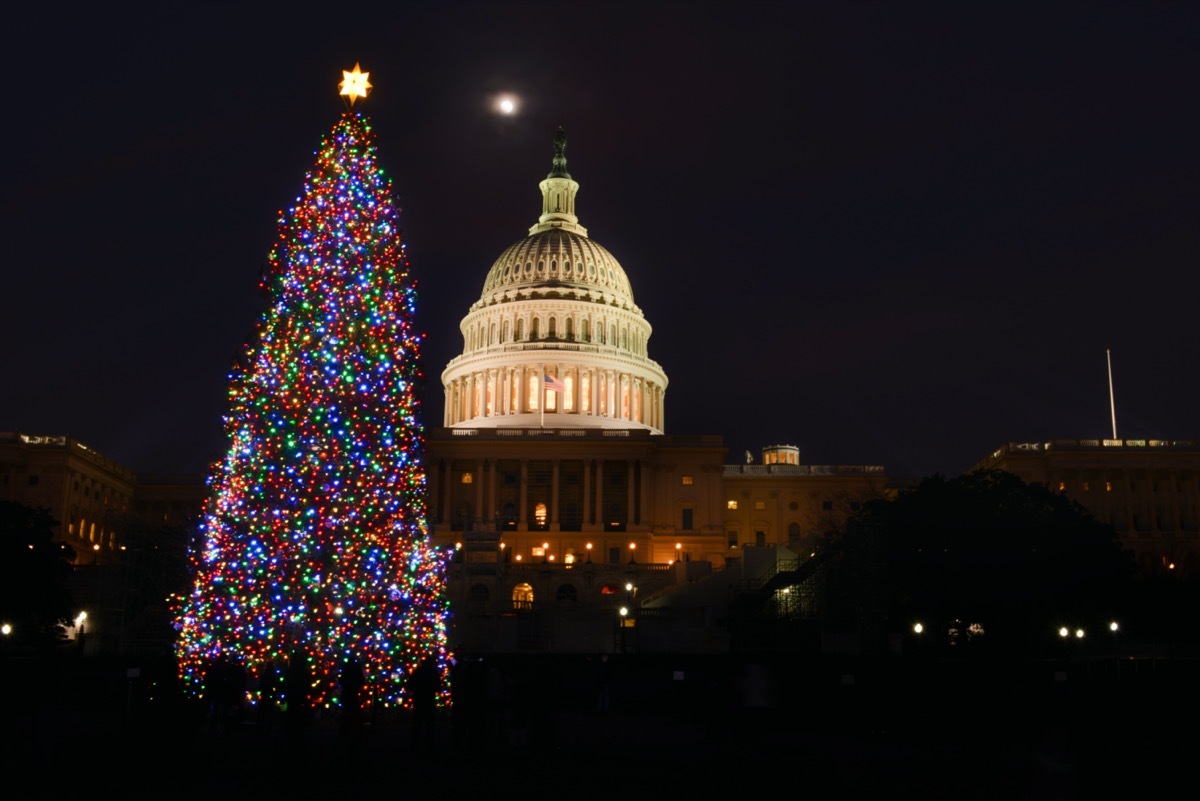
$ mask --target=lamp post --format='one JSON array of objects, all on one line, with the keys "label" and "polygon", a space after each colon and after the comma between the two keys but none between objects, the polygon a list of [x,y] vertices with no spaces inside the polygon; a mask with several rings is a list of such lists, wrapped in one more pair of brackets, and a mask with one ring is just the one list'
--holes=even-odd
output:
[{"label": "lamp post", "polygon": [[1121,655],[1119,647],[1119,626],[1118,622],[1114,620],[1109,623],[1109,629],[1113,636],[1113,647],[1114,657],[1116,664],[1116,674],[1119,679],[1121,673]]},{"label": "lamp post", "polygon": [[1090,660],[1088,660],[1084,647],[1085,630],[1082,628],[1077,628],[1074,633],[1075,637],[1080,645],[1080,655],[1085,664],[1085,670],[1088,677],[1090,678],[1091,672]]}]

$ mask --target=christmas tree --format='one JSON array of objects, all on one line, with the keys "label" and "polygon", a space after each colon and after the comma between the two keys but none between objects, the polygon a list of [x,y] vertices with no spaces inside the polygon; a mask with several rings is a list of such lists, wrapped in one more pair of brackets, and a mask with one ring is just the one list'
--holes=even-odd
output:
[{"label": "christmas tree", "polygon": [[261,282],[268,304],[231,377],[225,429],[229,450],[212,469],[199,535],[189,552],[190,592],[177,607],[177,656],[184,685],[200,696],[211,692],[229,667],[265,685],[285,666],[303,671],[309,696],[286,701],[317,707],[342,704],[342,669],[362,669],[358,706],[410,704],[406,681],[424,659],[433,658],[441,675],[440,701],[449,699],[444,559],[428,539],[423,437],[418,398],[420,336],[413,328],[416,295],[389,181],[379,168],[371,123],[352,105],[370,86],[357,65],[340,85],[351,105],[322,142],[295,206],[280,217],[279,235]]}]

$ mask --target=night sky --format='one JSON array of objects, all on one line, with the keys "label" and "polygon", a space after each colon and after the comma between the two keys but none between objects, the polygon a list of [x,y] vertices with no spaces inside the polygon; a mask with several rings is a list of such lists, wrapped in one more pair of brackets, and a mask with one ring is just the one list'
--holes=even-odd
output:
[{"label": "night sky", "polygon": [[[581,225],[622,264],[653,331],[648,352],[668,373],[667,433],[724,435],[731,464],[771,443],[796,444],[804,464],[881,464],[891,476],[957,475],[1005,442],[1112,436],[1106,349],[1110,349],[1119,437],[1200,439],[1200,188],[1200,3],[633,3],[43,3],[6,5],[1,63],[9,83],[0,203],[4,299],[0,325],[0,430],[74,437],[139,472],[203,472],[222,452],[228,368],[263,307],[256,281],[276,235],[277,214],[296,200],[321,140],[346,107],[336,91],[342,72],[360,63],[376,88],[362,107],[375,124],[380,162],[393,181],[419,296],[418,327],[425,332],[426,426],[442,423],[441,371],[463,346],[458,326],[497,256],[535,224],[558,125],[564,127]],[[500,116],[493,103],[505,91],[520,99],[516,116]]]}]

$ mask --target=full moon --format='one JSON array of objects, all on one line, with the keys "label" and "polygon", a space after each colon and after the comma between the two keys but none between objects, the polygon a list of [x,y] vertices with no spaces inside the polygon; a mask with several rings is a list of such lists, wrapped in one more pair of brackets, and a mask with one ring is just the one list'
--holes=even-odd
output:
[{"label": "full moon", "polygon": [[512,98],[504,97],[499,100],[498,104],[498,108],[501,113],[506,115],[510,115],[514,113],[516,109],[516,103]]}]

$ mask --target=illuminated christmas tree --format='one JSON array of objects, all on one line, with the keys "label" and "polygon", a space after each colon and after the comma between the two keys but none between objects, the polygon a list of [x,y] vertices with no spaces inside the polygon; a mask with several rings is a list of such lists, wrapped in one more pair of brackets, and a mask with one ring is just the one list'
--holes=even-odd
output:
[{"label": "illuminated christmas tree", "polygon": [[[423,659],[433,657],[443,679],[449,678],[443,555],[432,546],[427,530],[422,426],[418,401],[420,335],[412,328],[416,296],[389,182],[378,167],[372,127],[352,103],[371,87],[357,65],[340,84],[351,105],[323,141],[294,208],[281,215],[279,235],[262,282],[268,305],[230,380],[226,456],[214,466],[199,536],[189,553],[192,587],[177,609],[177,654],[184,683],[197,695],[212,692],[218,665],[240,670],[253,680],[299,662],[311,680],[307,702],[316,708],[340,704],[339,673],[347,663],[362,668],[361,705],[409,705],[405,681]],[[448,700],[449,683],[441,681],[441,701]]]}]

